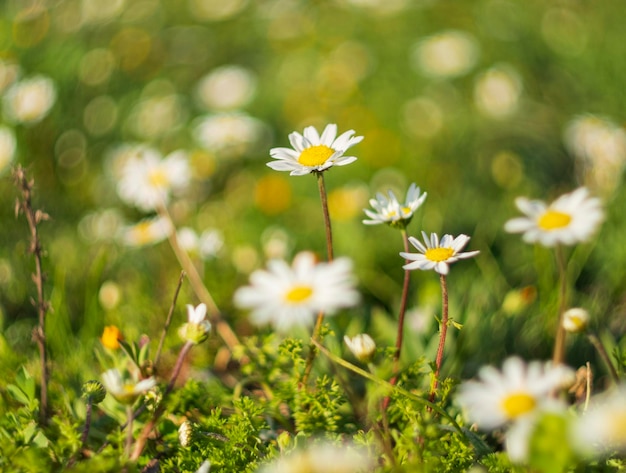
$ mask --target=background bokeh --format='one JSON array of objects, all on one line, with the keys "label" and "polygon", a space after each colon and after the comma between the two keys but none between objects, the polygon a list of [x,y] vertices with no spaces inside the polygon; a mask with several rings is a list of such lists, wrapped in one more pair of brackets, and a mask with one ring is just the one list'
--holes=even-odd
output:
[{"label": "background bokeh", "polygon": [[[312,176],[292,177],[265,167],[271,146],[288,146],[287,134],[307,126],[337,123],[341,132],[352,128],[365,139],[354,150],[358,162],[325,173],[337,254],[353,257],[364,304],[333,319],[337,335],[367,331],[382,345],[392,345],[402,280],[400,233],[388,227],[363,226],[363,210],[375,192],[391,189],[399,196],[415,181],[429,196],[408,229],[416,237],[421,230],[472,236],[468,249],[482,251],[477,259],[455,264],[450,275],[451,315],[464,329],[453,330],[446,370],[454,375],[471,376],[479,365],[516,353],[528,358],[549,358],[557,300],[554,257],[550,251],[523,244],[518,236],[503,233],[503,223],[517,213],[513,200],[520,195],[547,200],[585,184],[606,203],[607,220],[595,240],[570,251],[571,301],[590,310],[594,327],[609,344],[617,343],[625,330],[626,262],[623,173],[626,152],[625,111],[626,39],[624,2],[486,0],[462,2],[427,0],[6,0],[0,3],[0,325],[1,370],[9,371],[32,357],[31,331],[36,322],[26,221],[14,216],[15,191],[9,167],[20,162],[35,181],[36,203],[52,216],[40,229],[46,252],[47,293],[54,309],[48,320],[52,359],[66,369],[53,369],[53,376],[82,382],[98,370],[92,351],[105,325],[117,324],[130,340],[144,333],[157,338],[181,270],[166,242],[139,248],[122,244],[119,231],[146,216],[124,205],[116,193],[116,158],[142,142],[166,154],[182,148],[191,154],[193,189],[175,198],[170,210],[177,225],[212,236],[207,249],[193,256],[218,304],[239,335],[253,333],[244,315],[233,308],[232,294],[269,256],[291,258],[296,251],[310,249],[325,257],[324,234],[316,182]],[[405,358],[434,357],[439,288],[436,273],[413,273]],[[585,340],[570,340],[568,360],[573,366],[591,359],[602,372]],[[208,363],[220,342],[216,337],[196,355],[196,364]],[[198,303],[185,285],[177,317],[183,317],[182,303]]]}]

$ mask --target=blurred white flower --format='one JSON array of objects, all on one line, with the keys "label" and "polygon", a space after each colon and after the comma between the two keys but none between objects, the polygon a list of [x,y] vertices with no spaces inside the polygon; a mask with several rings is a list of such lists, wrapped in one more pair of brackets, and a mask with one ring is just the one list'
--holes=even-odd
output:
[{"label": "blurred white flower", "polygon": [[478,44],[473,36],[463,31],[450,30],[441,32],[421,40],[415,47],[413,54],[414,65],[421,73],[434,78],[451,78],[461,76],[469,72],[477,62],[479,49]]},{"label": "blurred white flower", "polygon": [[484,114],[493,118],[504,118],[511,115],[516,112],[519,106],[519,101],[522,90],[521,78],[517,72],[509,66],[503,65],[499,65],[488,70],[479,76],[476,81],[474,89],[474,98],[477,108]]},{"label": "blurred white flower", "polygon": [[594,190],[606,194],[612,193],[621,181],[623,170],[626,163],[626,131],[608,118],[588,115],[574,117],[567,125],[564,132],[564,142],[566,147],[576,159],[577,168],[585,184]]},{"label": "blurred white flower", "polygon": [[211,464],[209,460],[205,460],[196,471],[196,473],[209,473],[211,465]]},{"label": "blurred white flower", "polygon": [[0,173],[2,173],[4,169],[10,165],[14,159],[17,146],[15,135],[12,129],[0,125]]},{"label": "blurred white flower", "polygon": [[206,319],[207,307],[203,302],[194,308],[191,304],[187,305],[188,322],[184,324],[180,327],[178,332],[180,337],[184,340],[191,343],[196,344],[200,343],[206,339],[211,328],[211,323]]},{"label": "blurred white flower", "polygon": [[6,118],[10,121],[16,123],[36,123],[45,117],[54,104],[56,99],[56,89],[54,83],[50,78],[42,76],[33,76],[13,84],[6,92],[3,99],[3,107]]},{"label": "blurred white flower", "polygon": [[269,155],[276,160],[266,164],[271,168],[280,171],[290,171],[290,175],[303,175],[315,172],[321,172],[335,165],[342,166],[354,162],[357,158],[353,156],[344,156],[345,152],[354,145],[362,141],[363,136],[353,136],[355,132],[351,130],[345,132],[337,137],[337,124],[328,124],[320,135],[314,127],[310,126],[305,128],[303,134],[292,132],[289,136],[289,140],[293,148],[272,148]]},{"label": "blurred white flower", "polygon": [[405,228],[411,220],[414,214],[423,203],[427,197],[427,193],[421,194],[420,188],[413,182],[408,189],[406,198],[404,204],[400,204],[392,190],[388,191],[388,197],[380,193],[376,193],[376,198],[369,201],[375,212],[368,209],[363,210],[371,220],[363,220],[364,225],[372,225],[386,223],[392,226],[397,226],[401,228]]},{"label": "blurred white flower", "polygon": [[0,58],[0,94],[10,86],[16,81],[20,73],[20,68],[17,64],[5,61]]},{"label": "blurred white flower", "polygon": [[255,78],[251,72],[241,66],[233,65],[227,65],[215,69],[201,79],[198,84],[196,89],[197,95],[202,105],[210,109],[225,110],[230,110],[240,108],[248,104],[254,95],[256,84]]},{"label": "blurred white flower", "polygon": [[177,237],[179,245],[186,251],[192,254],[197,254],[202,260],[207,260],[216,256],[223,246],[224,241],[221,232],[215,229],[207,229],[199,236],[194,230],[188,227],[182,227],[177,232]]},{"label": "blurred white flower", "polygon": [[156,380],[152,377],[142,380],[136,379],[127,373],[122,374],[117,368],[106,370],[102,375],[102,382],[108,392],[116,398],[120,402],[124,404],[131,404],[142,394],[156,386]]},{"label": "blurred white flower", "polygon": [[412,262],[403,265],[404,270],[411,270],[415,269],[426,270],[434,269],[438,273],[445,276],[449,271],[449,265],[461,259],[465,259],[473,257],[477,255],[480,251],[464,252],[461,251],[469,241],[470,237],[462,234],[455,238],[446,233],[440,240],[436,233],[431,233],[430,238],[426,233],[422,231],[422,235],[425,245],[414,237],[409,237],[409,241],[420,253],[411,253],[401,252],[400,256]]},{"label": "blurred white flower", "polygon": [[478,373],[479,381],[467,381],[462,383],[455,400],[464,408],[469,419],[477,424],[479,428],[489,430],[503,426],[509,422],[518,421],[535,414],[546,406],[552,407],[554,400],[552,393],[569,385],[574,381],[575,377],[574,371],[563,365],[556,366],[535,361],[527,364],[519,358],[514,357],[506,359],[500,372],[492,366],[482,367]]},{"label": "blurred white flower", "polygon": [[590,318],[589,314],[585,309],[581,308],[571,308],[564,312],[563,317],[562,325],[565,330],[571,333],[577,333],[584,332],[587,328]]},{"label": "blurred white flower", "polygon": [[312,325],[316,316],[321,312],[330,315],[334,314],[337,310],[355,305],[359,300],[359,295],[354,286],[354,278],[352,272],[352,262],[346,258],[339,258],[327,263],[317,263],[313,254],[309,252],[301,252],[294,258],[292,266],[281,260],[271,260],[268,264],[268,270],[256,270],[250,277],[250,285],[239,289],[235,292],[234,301],[237,306],[244,309],[251,309],[251,321],[260,325],[271,323],[278,331],[284,331],[296,325],[305,326]]},{"label": "blurred white flower", "polygon": [[368,334],[362,333],[351,338],[346,335],[344,337],[344,341],[350,350],[357,359],[363,362],[368,362],[374,354],[376,349],[376,343]]},{"label": "blurred white flower", "polygon": [[193,136],[200,146],[209,151],[225,157],[235,157],[247,154],[261,139],[265,131],[265,125],[259,120],[241,112],[229,112],[208,115],[201,117],[196,123],[193,130]]},{"label": "blurred white flower", "polygon": [[585,453],[597,456],[604,456],[616,451],[623,453],[626,452],[626,385],[622,385],[614,390],[592,397],[588,409],[573,426],[572,433],[574,444]]},{"label": "blurred white flower", "polygon": [[169,219],[163,217],[147,218],[134,225],[122,228],[122,239],[123,243],[129,246],[143,246],[157,243],[166,239],[174,229],[173,225]]},{"label": "blurred white flower", "polygon": [[505,231],[513,233],[523,233],[523,240],[528,243],[538,243],[550,247],[560,243],[567,245],[571,245],[589,240],[604,219],[604,214],[599,198],[589,197],[589,192],[586,188],[582,187],[570,193],[562,195],[549,205],[539,200],[532,200],[522,197],[517,198],[515,202],[518,209],[526,216],[512,219],[506,222]]},{"label": "blurred white flower", "polygon": [[123,165],[120,178],[117,187],[118,194],[122,200],[145,211],[150,211],[169,202],[170,193],[184,190],[188,186],[191,176],[187,153],[180,150],[172,153],[162,159],[160,154],[151,148],[145,147],[138,150],[135,154],[130,156]]},{"label": "blurred white flower", "polygon": [[184,122],[185,113],[180,98],[174,94],[169,95],[150,97],[140,101],[132,109],[128,117],[127,122],[136,135],[147,141],[153,140],[166,134]]},{"label": "blurred white flower", "polygon": [[328,443],[319,443],[280,457],[272,462],[261,467],[256,473],[293,473],[297,472],[318,473],[350,473],[372,471],[376,463],[366,450],[360,447],[346,443],[335,445]]}]

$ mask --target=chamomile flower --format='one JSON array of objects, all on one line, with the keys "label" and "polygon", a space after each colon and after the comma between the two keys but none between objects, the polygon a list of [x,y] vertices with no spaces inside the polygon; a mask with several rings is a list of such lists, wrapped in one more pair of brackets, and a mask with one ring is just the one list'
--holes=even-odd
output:
[{"label": "chamomile flower", "polygon": [[149,211],[167,203],[172,192],[184,190],[188,186],[191,175],[187,155],[184,151],[175,151],[162,159],[158,152],[147,147],[139,150],[135,155],[128,158],[123,167],[122,174],[117,187],[118,194],[122,200],[144,211]]},{"label": "chamomile flower", "polygon": [[196,344],[200,343],[206,339],[211,328],[211,323],[206,319],[207,307],[203,302],[194,308],[191,304],[187,304],[188,322],[179,327],[179,336],[184,340]]},{"label": "chamomile flower", "polygon": [[166,239],[174,229],[173,225],[170,220],[164,217],[154,217],[145,219],[134,225],[123,228],[121,239],[127,246],[136,247],[148,245],[157,243]]},{"label": "chamomile flower", "polygon": [[357,359],[363,362],[368,362],[374,354],[376,349],[376,343],[368,334],[362,333],[351,338],[347,336],[344,336],[344,340],[349,349]]},{"label": "chamomile flower", "polygon": [[276,160],[266,164],[271,168],[280,171],[290,171],[290,175],[303,175],[315,172],[321,172],[335,165],[342,166],[354,162],[357,158],[353,156],[344,156],[345,152],[352,146],[362,141],[363,136],[353,136],[355,132],[351,130],[345,132],[337,137],[337,124],[328,124],[320,135],[314,127],[310,126],[305,128],[303,134],[294,132],[289,135],[289,140],[293,148],[274,148],[270,150],[270,156]]},{"label": "chamomile flower", "polygon": [[368,209],[364,209],[365,214],[371,219],[362,221],[365,225],[373,225],[386,223],[392,226],[406,227],[411,220],[415,212],[423,203],[427,197],[427,193],[421,194],[420,189],[413,182],[408,189],[406,199],[403,205],[400,203],[393,192],[389,191],[387,196],[380,193],[376,193],[376,198],[369,201],[375,212]]},{"label": "chamomile flower", "polygon": [[563,327],[567,332],[574,333],[578,333],[585,332],[588,326],[590,317],[588,312],[582,308],[571,308],[563,313],[563,318],[562,323]]},{"label": "chamomile flower", "polygon": [[523,233],[523,240],[528,243],[533,243],[537,242],[545,246],[550,247],[560,243],[567,245],[571,245],[589,240],[603,220],[604,216],[600,200],[590,196],[588,191],[584,186],[570,193],[562,195],[549,205],[539,200],[532,200],[522,197],[517,198],[515,203],[518,208],[526,216],[512,219],[505,223],[505,231],[513,233]]},{"label": "chamomile flower", "polygon": [[478,376],[480,380],[464,382],[460,387],[456,400],[466,411],[468,417],[482,429],[495,429],[511,422],[516,422],[535,414],[546,406],[554,410],[554,400],[550,394],[572,383],[575,377],[574,372],[569,368],[563,365],[554,366],[535,361],[527,364],[519,358],[513,357],[505,360],[501,372],[490,366],[481,368]]},{"label": "chamomile flower", "polygon": [[455,238],[446,233],[440,240],[437,234],[431,233],[430,238],[425,232],[421,232],[425,245],[414,237],[409,237],[409,241],[420,253],[411,253],[401,252],[400,255],[407,260],[412,261],[402,266],[406,270],[413,270],[415,269],[428,270],[434,269],[439,274],[446,275],[449,271],[449,264],[453,263],[461,259],[465,259],[473,257],[477,255],[480,251],[462,252],[461,251],[471,238],[462,234]]},{"label": "chamomile flower", "polygon": [[102,375],[102,382],[108,392],[116,398],[120,402],[124,404],[131,404],[142,394],[156,386],[156,380],[152,377],[140,381],[128,375],[124,375],[116,368],[105,371]]},{"label": "chamomile flower", "polygon": [[301,252],[294,258],[292,266],[281,260],[273,260],[268,263],[268,270],[256,270],[250,277],[250,285],[237,290],[234,296],[234,303],[242,309],[251,309],[251,320],[257,325],[272,324],[278,331],[284,331],[294,326],[311,326],[317,314],[321,312],[327,315],[331,315],[340,309],[355,305],[359,299],[359,295],[354,286],[351,261],[346,258],[339,258],[327,263],[317,263],[313,254],[309,252]]}]

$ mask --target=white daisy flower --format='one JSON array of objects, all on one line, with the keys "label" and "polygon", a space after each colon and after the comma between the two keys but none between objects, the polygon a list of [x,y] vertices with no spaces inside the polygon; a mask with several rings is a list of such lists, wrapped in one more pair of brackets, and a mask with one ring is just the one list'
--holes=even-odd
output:
[{"label": "white daisy flower", "polygon": [[364,211],[371,220],[362,220],[365,225],[374,225],[384,223],[394,226],[405,227],[411,220],[415,212],[423,203],[427,197],[427,193],[420,194],[420,188],[413,182],[408,189],[406,199],[404,204],[400,204],[392,190],[388,191],[388,197],[378,192],[375,199],[370,199],[370,205],[374,208],[375,212],[365,208]]},{"label": "white daisy flower", "polygon": [[367,334],[363,333],[357,335],[352,338],[344,335],[344,340],[349,349],[357,359],[363,362],[368,362],[372,357],[376,349],[376,342]]},{"label": "white daisy flower", "polygon": [[126,404],[130,404],[134,402],[136,398],[140,395],[156,386],[156,380],[152,377],[139,381],[128,376],[124,376],[116,367],[108,370],[102,374],[102,382],[108,392],[116,398],[120,402]]},{"label": "white daisy flower", "polygon": [[562,325],[564,329],[568,332],[573,333],[578,333],[586,331],[590,318],[589,314],[585,309],[581,308],[571,308],[564,312],[563,317]]},{"label": "white daisy flower", "polygon": [[147,147],[139,150],[136,155],[129,157],[123,167],[121,177],[118,183],[117,190],[120,198],[127,203],[135,206],[144,211],[154,210],[157,206],[167,204],[171,192],[184,190],[188,186],[191,176],[187,154],[183,151],[175,151],[162,159],[158,152]]},{"label": "white daisy flower", "polygon": [[54,83],[50,78],[38,75],[15,83],[6,91],[3,101],[5,103],[3,108],[6,116],[11,122],[18,123],[35,123],[43,119],[55,103],[57,95]]},{"label": "white daisy flower", "polygon": [[237,290],[234,296],[234,303],[242,309],[251,309],[251,321],[260,325],[271,323],[278,331],[284,331],[296,325],[311,326],[317,314],[322,312],[330,316],[339,309],[355,305],[359,300],[359,295],[354,286],[351,261],[346,258],[340,258],[328,263],[316,263],[314,255],[309,252],[301,252],[294,258],[292,266],[281,260],[273,260],[268,263],[268,270],[256,270],[250,277],[250,285]]},{"label": "white daisy flower", "polygon": [[444,235],[440,241],[437,234],[431,233],[430,238],[425,232],[421,232],[425,245],[414,237],[409,237],[410,243],[421,253],[411,253],[401,252],[400,256],[412,262],[408,263],[402,267],[406,270],[411,270],[415,269],[428,270],[434,269],[438,273],[444,275],[448,274],[449,270],[449,264],[453,263],[460,259],[465,259],[473,257],[477,255],[480,251],[465,252],[461,253],[460,250],[469,242],[470,237],[462,234],[454,238],[448,234]]},{"label": "white daisy flower", "polygon": [[345,152],[352,146],[362,141],[363,136],[352,136],[355,132],[351,130],[345,132],[337,137],[337,124],[328,124],[320,136],[316,129],[311,126],[305,128],[303,134],[294,132],[289,135],[289,140],[293,148],[274,148],[270,150],[271,157],[277,160],[267,163],[270,168],[280,171],[290,171],[290,175],[303,175],[315,172],[321,172],[335,165],[342,166],[354,162],[357,158],[353,156],[344,156]]},{"label": "white daisy flower", "polygon": [[128,246],[143,246],[157,243],[166,239],[174,229],[173,225],[169,219],[162,217],[154,217],[145,219],[134,225],[123,228],[121,238],[124,244]]},{"label": "white daisy flower", "polygon": [[468,418],[477,424],[479,428],[489,430],[497,428],[514,421],[518,421],[535,414],[547,406],[554,411],[554,400],[551,395],[555,391],[565,387],[576,379],[573,370],[563,365],[554,366],[538,362],[531,362],[527,364],[519,358],[513,357],[505,360],[501,372],[491,366],[483,367],[479,372],[480,381],[468,381],[461,384],[455,400],[466,410]]},{"label": "white daisy flower", "polygon": [[206,339],[211,328],[211,323],[206,319],[207,307],[203,302],[194,308],[191,304],[187,304],[188,322],[179,327],[179,336],[184,340],[196,344],[200,343]]},{"label": "white daisy flower", "polygon": [[604,216],[600,200],[589,196],[589,192],[585,187],[581,187],[571,193],[562,195],[549,205],[539,200],[532,200],[522,197],[517,198],[515,202],[519,210],[527,216],[512,219],[505,223],[505,231],[513,233],[523,233],[523,240],[528,243],[538,243],[550,247],[560,243],[567,245],[571,245],[589,240],[603,220]]},{"label": "white daisy flower", "polygon": [[626,385],[621,385],[618,389],[593,397],[589,408],[575,424],[572,429],[572,436],[575,444],[587,453],[602,456],[615,451],[626,452]]}]

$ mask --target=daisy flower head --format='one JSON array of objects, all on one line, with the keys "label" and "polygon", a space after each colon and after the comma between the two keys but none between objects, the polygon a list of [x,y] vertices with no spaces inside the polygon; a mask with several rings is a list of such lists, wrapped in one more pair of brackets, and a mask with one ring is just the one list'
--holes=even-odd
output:
[{"label": "daisy flower head", "polygon": [[465,259],[473,257],[477,255],[480,251],[462,252],[461,251],[469,241],[471,237],[461,234],[455,238],[446,233],[440,240],[437,234],[431,233],[430,237],[424,232],[421,233],[425,244],[423,244],[414,237],[409,237],[409,241],[420,253],[411,253],[401,252],[400,255],[407,260],[412,261],[402,266],[406,270],[412,270],[416,269],[427,270],[433,269],[438,273],[442,275],[447,275],[449,271],[449,265],[461,259]]},{"label": "daisy flower head", "polygon": [[121,239],[126,246],[138,247],[157,243],[166,239],[174,230],[173,224],[168,218],[159,216],[145,219],[133,225],[121,229]]},{"label": "daisy flower head", "polygon": [[102,375],[102,382],[108,392],[116,398],[120,402],[124,404],[131,404],[142,394],[156,386],[156,380],[152,377],[146,379],[140,380],[135,379],[126,373],[124,375],[116,368],[105,371]]},{"label": "daisy flower head", "polygon": [[482,367],[478,375],[479,379],[465,382],[461,384],[455,400],[467,411],[467,416],[481,428],[488,430],[495,429],[511,422],[516,422],[540,412],[545,406],[549,406],[554,411],[554,400],[551,395],[556,390],[566,387],[574,381],[575,377],[573,370],[563,365],[557,365],[545,364],[537,361],[526,364],[521,358],[513,357],[505,360],[501,372],[490,366]]},{"label": "daisy flower head", "polygon": [[122,174],[117,187],[118,194],[123,201],[144,211],[155,210],[158,206],[167,204],[171,193],[184,190],[190,182],[191,174],[187,154],[180,150],[172,153],[162,159],[157,151],[146,147],[141,149],[134,155],[128,158],[122,169]]},{"label": "daisy flower head", "polygon": [[414,214],[423,203],[427,197],[427,193],[421,194],[420,188],[413,182],[408,189],[405,202],[401,204],[396,197],[394,193],[390,190],[387,197],[381,193],[376,193],[376,198],[369,201],[375,211],[364,209],[365,214],[371,219],[362,221],[367,225],[373,225],[385,223],[395,227],[404,228],[409,224]]},{"label": "daisy flower head", "polygon": [[291,266],[283,260],[272,260],[268,263],[267,270],[257,270],[250,275],[250,285],[240,288],[235,292],[234,301],[239,308],[251,310],[251,320],[257,325],[271,324],[279,331],[285,331],[294,326],[311,326],[318,313],[322,312],[330,316],[340,309],[354,306],[359,300],[359,295],[354,286],[351,261],[346,258],[339,258],[329,262],[317,262],[312,252],[301,252],[295,257]]},{"label": "daisy flower head", "polygon": [[584,186],[570,193],[562,195],[549,205],[539,200],[530,200],[524,197],[517,198],[515,202],[518,208],[525,216],[512,219],[505,223],[505,231],[512,233],[523,233],[523,240],[528,243],[533,243],[537,242],[548,247],[552,247],[560,243],[567,245],[588,241],[605,218],[600,199],[590,196],[588,191]]},{"label": "daisy flower head", "polygon": [[188,322],[179,327],[179,336],[184,340],[196,344],[200,343],[206,339],[211,328],[211,323],[206,319],[207,307],[203,302],[194,308],[191,304],[187,304]]},{"label": "daisy flower head", "polygon": [[337,124],[328,124],[320,135],[314,126],[305,127],[303,134],[294,132],[289,135],[289,140],[293,148],[278,147],[270,150],[270,156],[276,160],[266,164],[271,168],[280,171],[290,171],[290,175],[303,175],[315,172],[321,172],[333,166],[342,166],[354,162],[357,158],[353,156],[345,156],[344,153],[352,146],[362,141],[363,136],[353,136],[356,131],[348,130],[337,137]]}]

